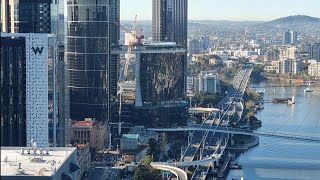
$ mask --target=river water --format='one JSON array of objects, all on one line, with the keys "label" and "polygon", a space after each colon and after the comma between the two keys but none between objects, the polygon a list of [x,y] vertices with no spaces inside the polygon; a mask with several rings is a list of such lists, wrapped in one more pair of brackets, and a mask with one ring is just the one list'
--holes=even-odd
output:
[{"label": "river water", "polygon": [[[239,179],[244,176],[244,180],[280,180],[284,179],[289,180],[320,180],[320,143],[290,140],[278,138],[260,137],[259,145],[250,149],[239,156],[236,161],[243,166],[243,170],[231,170],[227,179]],[[273,98],[283,98],[295,96],[296,101],[296,105],[265,103],[263,110],[258,112],[256,116],[262,121],[262,127],[257,131],[271,131],[316,137],[320,137],[320,85],[312,86],[315,92],[309,93],[304,93],[305,86],[297,87],[285,87],[289,84],[271,82],[270,81],[257,84],[250,85],[258,90],[265,90],[264,100],[270,100]],[[274,85],[280,86],[281,87],[270,87]]]}]

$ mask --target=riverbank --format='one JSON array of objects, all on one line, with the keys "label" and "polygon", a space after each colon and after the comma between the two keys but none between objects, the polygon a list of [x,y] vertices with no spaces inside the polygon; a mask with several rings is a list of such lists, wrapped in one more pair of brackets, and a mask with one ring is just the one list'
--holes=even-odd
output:
[{"label": "riverbank", "polygon": [[245,151],[252,147],[257,146],[259,143],[259,137],[254,136],[250,136],[253,140],[244,144],[235,144],[231,146],[229,146],[225,149],[230,150]]}]

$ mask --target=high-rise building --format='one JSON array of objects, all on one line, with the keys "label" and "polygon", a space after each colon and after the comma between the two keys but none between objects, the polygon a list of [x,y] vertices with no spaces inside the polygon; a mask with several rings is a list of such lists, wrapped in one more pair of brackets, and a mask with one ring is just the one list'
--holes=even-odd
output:
[{"label": "high-rise building", "polygon": [[296,45],[298,42],[298,33],[295,31],[289,31],[290,33],[290,43],[294,45]]},{"label": "high-rise building", "polygon": [[284,31],[282,37],[282,43],[283,45],[287,45],[290,44],[290,35],[289,31]]},{"label": "high-rise building", "polygon": [[0,63],[1,69],[1,85],[0,83],[1,91],[0,97],[1,99],[1,146],[26,146],[26,79],[26,55],[25,38],[1,38],[1,65]]},{"label": "high-rise building", "polygon": [[192,38],[194,39],[189,39],[188,42],[188,49],[189,53],[194,54],[199,54],[202,49],[201,46],[200,41],[198,39]]},{"label": "high-rise building", "polygon": [[309,59],[313,59],[319,61],[320,61],[320,43],[315,43],[311,45],[309,45]]},{"label": "high-rise building", "polygon": [[298,49],[296,47],[292,46],[283,46],[279,48],[279,60],[290,59],[294,59],[299,57]]},{"label": "high-rise building", "polygon": [[[10,146],[30,146],[33,140],[37,142],[38,146],[42,147],[46,147],[50,144],[55,144],[56,140],[55,127],[57,120],[57,88],[56,84],[57,78],[57,66],[56,55],[57,49],[54,35],[46,34],[22,33],[1,33],[1,90],[1,123],[1,145]],[[48,127],[49,121],[54,124],[53,131],[50,136]]]},{"label": "high-rise building", "polygon": [[[182,66],[184,59],[184,51],[176,52],[175,48],[168,49],[166,53],[165,47],[158,45],[159,49],[164,48],[163,52],[155,53],[145,53],[141,54],[140,77],[141,94],[142,98],[142,102],[149,103],[158,103],[162,102],[175,100],[183,98],[185,94],[184,91],[184,74],[186,69]],[[156,43],[154,47],[157,47]]]},{"label": "high-rise building", "polygon": [[[120,29],[116,24],[116,22],[120,22],[120,0],[109,0],[110,6],[109,4],[110,12],[109,28],[110,35],[109,33],[110,43],[112,45],[117,45],[119,44],[120,36]],[[119,63],[120,59],[119,55],[112,54],[110,58],[110,67],[109,65],[110,75],[109,83],[110,91],[110,96],[113,97],[117,95],[117,83],[119,79]],[[110,112],[110,107],[109,110]]]},{"label": "high-rise building", "polygon": [[75,120],[90,117],[98,119],[102,121],[107,121],[110,116],[110,106],[111,96],[116,94],[118,72],[117,55],[111,55],[110,50],[110,45],[118,43],[119,31],[115,24],[119,19],[119,0],[102,1],[90,0],[83,1],[69,0],[67,3],[67,11],[68,15],[67,26],[68,31],[67,36],[67,53],[68,70],[70,77],[69,81],[70,95],[70,117]]},{"label": "high-rise building", "polygon": [[202,92],[215,93],[220,92],[221,86],[221,82],[219,78],[215,75],[210,72],[202,71],[198,76],[196,79],[197,83],[194,84],[197,85],[193,88],[195,88],[195,92]]},{"label": "high-rise building", "polygon": [[[185,125],[187,118],[187,112],[188,104],[182,101],[185,96],[185,91],[184,76],[186,69],[181,65],[185,60],[185,48],[176,45],[176,43],[168,42],[164,42],[160,43],[150,43],[138,46],[134,49],[136,56],[136,63],[135,76],[136,80],[135,87],[135,96],[134,119],[130,118],[132,114],[133,103],[124,105],[127,112],[123,118],[124,122],[135,125],[150,127],[153,126],[169,127],[174,124]],[[127,49],[124,47],[114,47],[112,53],[126,53]],[[118,112],[117,106],[114,112]]]},{"label": "high-rise building", "polygon": [[176,42],[180,46],[187,48],[187,31],[188,9],[188,0],[153,0],[152,19],[152,26],[153,32],[152,37],[153,41],[159,41]]},{"label": "high-rise building", "polygon": [[204,84],[203,88],[204,87],[203,91],[205,92],[212,93],[212,94],[215,93],[220,92],[220,83],[221,85],[220,81],[217,76],[210,73],[210,74],[205,75],[204,78]]},{"label": "high-rise building", "polygon": [[168,39],[166,32],[167,31],[166,28],[167,22],[166,24],[167,15],[166,17],[167,11],[166,7],[167,1],[165,0],[153,0],[152,5],[152,40],[155,41],[163,41],[166,39]]},{"label": "high-rise building", "polygon": [[[18,33],[52,33],[56,35],[57,44],[59,44],[59,53],[57,57],[59,60],[59,64],[57,68],[57,75],[59,78],[59,84],[57,84],[58,90],[57,94],[59,103],[58,104],[58,120],[59,118],[58,127],[59,131],[58,136],[59,141],[56,145],[63,146],[69,143],[67,130],[68,128],[69,113],[68,106],[68,92],[66,92],[66,87],[64,82],[67,80],[67,75],[65,69],[64,52],[66,39],[65,36],[65,28],[64,0],[2,0],[1,2],[1,32]],[[50,138],[53,136],[53,122],[50,123]]]},{"label": "high-rise building", "polygon": [[279,73],[282,74],[288,74],[295,75],[300,74],[303,70],[303,63],[301,59],[284,59],[278,62],[279,69]]},{"label": "high-rise building", "polygon": [[51,0],[1,0],[2,22],[2,32],[19,33],[51,33]]},{"label": "high-rise building", "polygon": [[[152,0],[152,40],[157,42],[162,41],[171,42],[175,42],[177,45],[187,49],[187,35],[188,13],[188,0]],[[181,62],[180,66],[187,70],[187,52],[185,52],[185,60]],[[183,92],[186,93],[187,79],[187,75],[185,70],[185,72],[183,80],[184,88]]]},{"label": "high-rise building", "polygon": [[308,70],[308,74],[311,76],[316,77],[320,77],[320,62],[319,62],[315,60],[309,60],[308,63],[309,63]]},{"label": "high-rise building", "polygon": [[297,37],[298,39],[298,33],[295,31],[284,31],[282,37],[282,44],[285,45],[294,44],[294,45],[298,43]]},{"label": "high-rise building", "polygon": [[279,61],[280,59],[280,50],[275,48],[271,48],[273,49],[268,49],[267,52],[265,52],[263,57],[265,65],[266,64],[270,64],[272,60],[273,61]]}]

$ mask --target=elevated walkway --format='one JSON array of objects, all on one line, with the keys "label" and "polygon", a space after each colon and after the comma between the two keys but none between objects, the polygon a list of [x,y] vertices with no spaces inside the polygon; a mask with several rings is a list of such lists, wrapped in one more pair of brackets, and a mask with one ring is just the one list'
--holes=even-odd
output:
[{"label": "elevated walkway", "polygon": [[188,131],[195,131],[193,130],[202,131],[208,131],[225,133],[236,134],[246,135],[261,136],[290,139],[294,140],[307,141],[308,141],[320,143],[320,138],[318,137],[314,137],[298,135],[294,134],[280,133],[264,131],[253,131],[235,128],[221,127],[213,129],[213,128],[203,126],[199,125],[194,125],[191,127],[181,127],[177,129],[178,128],[148,128],[147,130],[153,131],[164,132],[176,132],[183,131],[181,132]]},{"label": "elevated walkway", "polygon": [[179,180],[188,180],[188,179],[187,175],[185,171],[179,168],[169,165],[158,163],[151,163],[150,165],[154,168],[160,170],[169,171],[174,174],[177,178]]}]

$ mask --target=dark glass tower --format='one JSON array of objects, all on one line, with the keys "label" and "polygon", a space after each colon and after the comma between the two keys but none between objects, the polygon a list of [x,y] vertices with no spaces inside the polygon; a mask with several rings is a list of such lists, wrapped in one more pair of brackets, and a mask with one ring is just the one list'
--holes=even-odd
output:
[{"label": "dark glass tower", "polygon": [[179,45],[185,48],[187,48],[187,33],[188,13],[188,0],[171,0],[172,2],[172,39],[170,39],[170,41],[175,42]]},{"label": "dark glass tower", "polygon": [[309,46],[309,59],[313,59],[319,61],[320,61],[320,43],[315,43],[310,45]]},{"label": "dark glass tower", "polygon": [[[110,4],[109,9],[110,7],[110,35],[109,33],[110,40],[110,44],[113,45],[117,45],[119,44],[120,36],[120,31],[119,27],[114,23],[116,22],[120,22],[120,0],[109,0]],[[119,55],[115,55],[113,54],[111,55],[110,64],[110,83],[109,81],[110,93],[111,97],[113,97],[117,95],[117,84],[119,77]]]},{"label": "dark glass tower", "polygon": [[[178,46],[180,46],[187,49],[187,34],[188,12],[188,0],[153,0],[152,19],[152,39],[157,42],[161,41],[172,42],[176,42]],[[186,93],[187,79],[186,80],[187,59],[186,52],[184,57],[186,58],[182,61],[180,66],[184,68],[184,73],[185,71],[184,78],[184,94]]]},{"label": "dark glass tower", "polygon": [[187,47],[187,31],[188,9],[188,0],[153,0],[152,19],[152,25],[153,33],[152,35],[153,41],[161,41],[176,42],[176,44],[185,48]]},{"label": "dark glass tower", "polygon": [[2,32],[21,33],[51,33],[51,0],[12,0],[14,1],[8,0],[2,0],[1,8],[3,12],[2,23]]},{"label": "dark glass tower", "polygon": [[[64,84],[67,78],[64,68],[65,68],[64,55],[65,32],[64,23],[65,20],[64,15],[64,0],[1,0],[1,32],[18,33],[51,33],[56,35],[59,46],[59,66],[56,70],[59,81],[56,86],[57,87],[56,94],[59,103],[58,104],[57,112],[59,121],[58,124],[59,133],[57,133],[59,137],[59,146],[64,146],[65,144],[69,144],[67,131],[68,127],[69,114],[69,109],[64,107],[69,107],[68,93],[66,91]],[[54,139],[54,132],[49,132],[50,139]],[[53,112],[49,117],[49,119],[53,119]],[[49,94],[54,91],[49,90]],[[49,97],[53,97],[52,93]]]},{"label": "dark glass tower", "polygon": [[26,47],[25,38],[15,38],[1,37],[1,48],[0,46],[1,54],[0,71],[1,76],[0,81],[0,87],[1,111],[0,109],[1,117],[1,146],[26,146]]},{"label": "dark glass tower", "polygon": [[115,27],[113,21],[118,21],[119,17],[119,0],[80,0],[67,0],[67,7],[68,18],[67,25],[67,52],[68,70],[70,77],[69,81],[70,95],[70,117],[75,120],[90,117],[103,121],[109,120],[110,114],[110,102],[112,94],[116,94],[117,80],[117,57],[110,54],[110,43],[117,43],[119,33],[112,29]]}]

